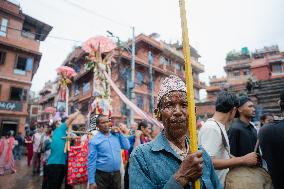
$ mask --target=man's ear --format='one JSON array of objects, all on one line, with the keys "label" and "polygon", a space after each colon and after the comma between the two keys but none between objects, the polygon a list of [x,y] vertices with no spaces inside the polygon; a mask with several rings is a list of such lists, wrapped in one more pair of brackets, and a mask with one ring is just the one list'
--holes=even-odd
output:
[{"label": "man's ear", "polygon": [[157,120],[160,121],[161,121],[161,114],[158,108],[154,109],[154,114]]},{"label": "man's ear", "polygon": [[238,112],[242,112],[242,107],[240,107],[238,108],[237,109]]}]

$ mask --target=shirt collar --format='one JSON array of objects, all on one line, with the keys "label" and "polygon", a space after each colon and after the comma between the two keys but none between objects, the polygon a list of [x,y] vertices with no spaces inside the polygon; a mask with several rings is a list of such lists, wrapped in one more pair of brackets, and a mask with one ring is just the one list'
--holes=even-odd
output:
[{"label": "shirt collar", "polygon": [[154,151],[160,151],[164,150],[170,153],[176,157],[178,159],[182,161],[182,160],[179,154],[176,153],[171,147],[168,141],[168,140],[165,135],[164,132],[162,132],[156,137],[157,138],[153,141],[151,150]]},{"label": "shirt collar", "polygon": [[253,122],[249,122],[249,124],[248,124],[244,122],[239,118],[238,117],[238,121],[246,127],[253,127],[255,126],[251,123]]},{"label": "shirt collar", "polygon": [[97,136],[109,137],[113,135],[112,134],[110,131],[108,135],[103,134],[101,131],[98,131]]}]

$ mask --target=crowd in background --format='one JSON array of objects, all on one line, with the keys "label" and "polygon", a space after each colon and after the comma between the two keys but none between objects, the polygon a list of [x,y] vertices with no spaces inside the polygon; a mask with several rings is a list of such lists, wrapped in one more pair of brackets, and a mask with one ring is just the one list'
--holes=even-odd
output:
[{"label": "crowd in background", "polygon": [[[201,188],[225,188],[233,168],[242,166],[251,167],[262,167],[270,174],[275,189],[279,189],[284,187],[281,177],[284,173],[283,152],[283,120],[270,114],[263,114],[261,108],[257,103],[257,98],[250,98],[244,95],[238,96],[228,92],[222,92],[218,95],[215,106],[216,111],[211,118],[197,121],[199,151],[195,153],[189,153],[189,134],[187,128],[187,105],[185,84],[178,78],[170,77],[167,82],[161,86],[158,106],[156,110],[156,118],[164,124],[163,130],[145,121],[134,122],[130,127],[123,123],[118,123],[114,125],[106,115],[97,115],[96,120],[96,130],[79,138],[88,141],[87,170],[86,175],[89,189],[112,188],[160,188],[167,187],[172,188],[187,187],[189,183],[198,178],[202,178]],[[70,165],[66,151],[66,139],[68,130],[80,112],[76,112],[68,117],[64,117],[47,125],[38,126],[35,131],[28,131],[23,139],[23,133],[14,133],[10,131],[0,139],[0,176],[16,173],[15,160],[21,160],[23,154],[27,154],[27,166],[32,166],[32,175],[43,176],[42,189],[60,188],[64,182],[66,188],[77,188],[67,183],[67,170]],[[284,109],[284,92],[281,92],[279,102],[282,112]],[[74,134],[71,138],[76,139],[79,135]],[[188,168],[194,171],[189,175]],[[265,185],[270,183],[261,183]]]}]

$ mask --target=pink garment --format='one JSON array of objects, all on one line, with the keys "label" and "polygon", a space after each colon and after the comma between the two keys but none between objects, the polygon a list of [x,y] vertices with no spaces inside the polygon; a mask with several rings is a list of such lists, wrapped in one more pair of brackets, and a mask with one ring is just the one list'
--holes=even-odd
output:
[{"label": "pink garment", "polygon": [[14,159],[12,150],[13,150],[15,140],[14,137],[7,138],[7,139],[3,137],[0,142],[1,153],[0,156],[0,175],[8,174],[10,173],[14,173],[16,172],[15,167]]},{"label": "pink garment", "polygon": [[4,150],[5,141],[5,137],[3,136],[0,141],[0,158]]}]

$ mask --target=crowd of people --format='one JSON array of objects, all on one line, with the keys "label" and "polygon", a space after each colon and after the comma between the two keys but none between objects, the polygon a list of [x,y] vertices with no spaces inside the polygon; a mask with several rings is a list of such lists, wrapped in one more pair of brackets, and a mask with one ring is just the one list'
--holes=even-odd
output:
[{"label": "crowd of people", "polygon": [[[275,120],[273,115],[256,112],[257,106],[255,100],[245,95],[238,96],[232,93],[225,91],[218,94],[215,104],[215,112],[213,116],[203,122],[198,121],[198,152],[192,152],[190,148],[190,142],[188,126],[188,110],[187,93],[185,83],[176,76],[169,76],[161,84],[157,99],[157,106],[155,110],[156,118],[164,125],[163,129],[152,125],[146,121],[135,122],[129,127],[123,123],[113,124],[108,116],[100,114],[96,117],[96,131],[82,138],[88,142],[88,152],[86,162],[87,169],[86,173],[79,176],[87,176],[86,187],[90,189],[98,189],[143,188],[147,189],[156,188],[192,188],[193,182],[199,179],[201,188],[216,189],[229,187],[229,175],[239,167],[248,168],[262,168],[269,178],[251,186],[253,180],[241,180],[238,184],[238,188],[271,188],[280,189],[284,188],[284,183],[282,177],[284,173],[284,149],[283,145],[284,139],[284,122]],[[68,159],[68,150],[66,153],[66,142],[68,128],[81,112],[76,112],[49,126],[39,126],[34,133],[27,133],[24,139],[19,132],[14,138],[14,132],[8,132],[6,136],[2,137],[0,143],[0,175],[16,173],[15,160],[21,160],[23,146],[26,145],[27,159],[27,165],[32,167],[33,175],[43,176],[42,189],[61,189],[63,182],[66,189],[77,187],[67,182],[67,173],[71,164]],[[284,113],[284,91],[280,93],[279,105]],[[243,174],[240,170],[238,174]]]}]

